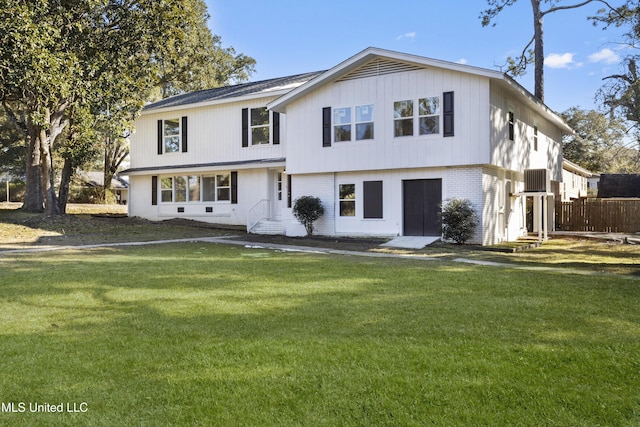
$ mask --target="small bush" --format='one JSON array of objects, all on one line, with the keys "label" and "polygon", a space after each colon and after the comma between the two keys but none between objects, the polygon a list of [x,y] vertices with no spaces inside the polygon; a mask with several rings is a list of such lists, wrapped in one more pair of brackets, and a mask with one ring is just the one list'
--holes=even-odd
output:
[{"label": "small bush", "polygon": [[302,196],[294,201],[293,210],[293,214],[298,221],[304,225],[308,237],[311,236],[314,229],[312,224],[324,214],[324,209],[319,198],[311,196]]},{"label": "small bush", "polygon": [[478,224],[478,217],[470,201],[466,199],[457,198],[448,201],[445,207],[443,207],[441,216],[442,222],[443,237],[447,240],[452,240],[459,244],[463,244],[473,236]]}]

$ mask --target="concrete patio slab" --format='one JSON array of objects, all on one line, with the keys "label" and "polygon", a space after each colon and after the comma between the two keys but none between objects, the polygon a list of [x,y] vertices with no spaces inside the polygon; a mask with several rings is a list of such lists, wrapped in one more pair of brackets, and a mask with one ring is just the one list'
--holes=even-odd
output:
[{"label": "concrete patio slab", "polygon": [[440,240],[440,236],[400,236],[395,238],[388,242],[379,246],[388,247],[408,249],[421,249],[439,240]]}]

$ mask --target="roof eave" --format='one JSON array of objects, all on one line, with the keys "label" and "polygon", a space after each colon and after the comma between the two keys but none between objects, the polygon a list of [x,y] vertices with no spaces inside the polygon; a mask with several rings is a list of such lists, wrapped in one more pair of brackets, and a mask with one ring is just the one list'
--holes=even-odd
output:
[{"label": "roof eave", "polygon": [[560,116],[521,85],[514,79],[506,74],[501,74],[501,78],[499,79],[514,90],[518,92],[537,110],[543,114],[547,115],[557,126],[567,134],[572,135],[576,133]]},{"label": "roof eave", "polygon": [[144,115],[176,111],[219,105],[233,103],[250,101],[267,98],[277,98],[288,93],[292,89],[281,89],[283,90],[259,92],[241,96],[224,98],[200,102],[163,107],[147,109],[142,110],[141,115]]}]

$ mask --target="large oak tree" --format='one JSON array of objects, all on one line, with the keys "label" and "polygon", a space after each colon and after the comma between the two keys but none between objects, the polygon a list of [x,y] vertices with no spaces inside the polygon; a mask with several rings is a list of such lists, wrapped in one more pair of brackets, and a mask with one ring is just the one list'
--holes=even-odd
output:
[{"label": "large oak tree", "polygon": [[[205,81],[205,85],[222,84],[232,78],[244,79],[253,69],[253,60],[230,49],[222,49],[206,27],[206,5],[200,0],[0,0],[0,100],[10,117],[21,118],[27,150],[26,174],[27,184],[24,207],[27,211],[40,211],[44,208],[49,215],[63,212],[66,201],[65,191],[76,164],[89,154],[98,119],[102,114],[117,112],[120,123],[131,122],[158,86],[163,94],[198,88],[203,75],[217,69],[226,77]],[[61,152],[65,160],[59,194],[55,192],[53,153],[61,135],[65,136],[65,146]]]}]

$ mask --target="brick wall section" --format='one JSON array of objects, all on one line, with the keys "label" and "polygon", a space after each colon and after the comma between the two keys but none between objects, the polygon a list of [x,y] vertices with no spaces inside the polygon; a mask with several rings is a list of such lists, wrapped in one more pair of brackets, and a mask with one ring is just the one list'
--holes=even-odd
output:
[{"label": "brick wall section", "polygon": [[482,167],[461,167],[457,168],[448,169],[443,181],[443,205],[445,205],[447,199],[462,198],[470,200],[479,218],[479,225],[473,237],[468,243],[481,243],[483,233],[485,228],[483,218],[484,201],[482,196],[483,180],[483,171]]},{"label": "brick wall section", "polygon": [[335,174],[313,174],[309,175],[296,175],[292,176],[292,201],[302,196],[308,196],[319,197],[324,208],[324,214],[319,220],[314,223],[314,234],[323,235],[331,235],[335,234]]}]

